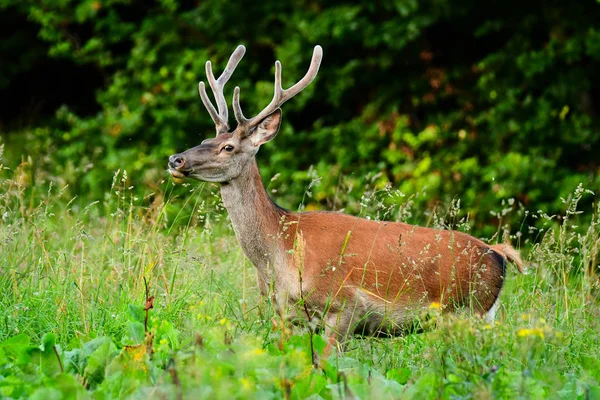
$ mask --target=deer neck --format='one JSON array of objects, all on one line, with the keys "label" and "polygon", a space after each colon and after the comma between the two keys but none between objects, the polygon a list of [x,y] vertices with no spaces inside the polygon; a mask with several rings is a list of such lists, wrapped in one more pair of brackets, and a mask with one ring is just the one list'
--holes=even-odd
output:
[{"label": "deer neck", "polygon": [[279,233],[281,224],[287,212],[276,205],[269,197],[264,187],[256,162],[252,161],[251,165],[238,177],[229,182],[221,184],[221,193],[223,202],[228,212],[237,239],[246,255],[260,272],[266,277],[272,275],[268,272],[277,266],[284,252],[281,237]]}]

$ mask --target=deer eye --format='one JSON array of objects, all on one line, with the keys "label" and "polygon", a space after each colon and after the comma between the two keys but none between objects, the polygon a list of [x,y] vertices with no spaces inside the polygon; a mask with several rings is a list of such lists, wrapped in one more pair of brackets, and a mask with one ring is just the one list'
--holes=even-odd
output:
[{"label": "deer eye", "polygon": [[231,145],[227,145],[223,147],[223,151],[224,150],[228,152],[232,152],[234,149],[235,148]]}]

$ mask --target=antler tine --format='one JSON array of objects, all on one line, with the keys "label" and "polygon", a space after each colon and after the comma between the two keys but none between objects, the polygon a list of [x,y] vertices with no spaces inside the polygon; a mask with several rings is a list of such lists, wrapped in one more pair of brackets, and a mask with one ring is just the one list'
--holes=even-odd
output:
[{"label": "antler tine", "polygon": [[[314,49],[312,58],[311,63],[309,69],[303,78],[293,86],[288,89],[283,91],[283,100],[284,102],[295,96],[311,83],[317,75],[320,65],[322,59],[323,53],[321,46],[317,45]],[[281,81],[279,86],[281,89]]]},{"label": "antler tine", "polygon": [[241,108],[239,100],[240,94],[240,90],[239,86],[235,86],[232,104],[236,120],[240,126],[245,126],[250,120],[245,118],[241,109]]},{"label": "antler tine", "polygon": [[199,93],[202,101],[205,107],[209,113],[216,126],[217,133],[219,133],[220,129],[222,125],[219,115],[210,101],[207,95],[205,87],[204,82],[199,82]]},{"label": "antler tine", "polygon": [[245,126],[247,130],[255,126],[266,117],[272,113],[290,99],[299,93],[311,83],[317,75],[323,55],[322,47],[317,44],[314,49],[309,69],[303,78],[291,87],[285,90],[282,87],[281,73],[282,67],[279,61],[275,61],[275,71],[274,94],[273,98],[269,105],[253,118],[247,120],[243,115],[239,101],[239,94],[240,90],[237,86],[234,91],[233,103],[234,113],[237,121],[240,126]]},{"label": "antler tine", "polygon": [[215,97],[217,103],[218,113],[207,95],[204,82],[199,82],[199,91],[202,101],[214,122],[216,127],[217,135],[229,131],[228,120],[228,110],[223,91],[225,85],[230,78],[245,53],[245,47],[240,44],[232,54],[225,69],[219,77],[215,79],[212,69],[212,65],[210,61],[206,61],[206,71],[207,79]]}]

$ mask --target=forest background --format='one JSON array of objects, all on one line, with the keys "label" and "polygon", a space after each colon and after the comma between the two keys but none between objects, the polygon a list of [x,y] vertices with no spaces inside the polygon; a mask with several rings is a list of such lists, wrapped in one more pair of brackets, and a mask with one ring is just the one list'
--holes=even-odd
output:
[{"label": "forest background", "polygon": [[[478,234],[488,236],[498,228],[497,215],[488,213],[510,199],[511,206],[560,215],[565,198],[580,184],[596,192],[600,186],[600,27],[600,5],[593,1],[496,2],[462,1],[222,1],[56,0],[34,1],[0,0],[0,139],[4,145],[4,165],[21,169],[29,183],[52,182],[81,204],[103,196],[117,170],[126,170],[130,182],[149,205],[154,199],[160,181],[164,179],[168,155],[187,149],[214,135],[213,125],[197,94],[198,81],[205,80],[204,63],[210,59],[219,72],[238,43],[249,49],[226,90],[228,100],[237,84],[242,88],[242,104],[248,115],[263,108],[272,96],[274,59],[282,60],[284,88],[304,75],[316,43],[324,47],[324,58],[317,80],[285,107],[282,133],[259,153],[259,166],[277,201],[286,208],[333,209],[359,214],[364,193],[393,189],[392,201],[403,195],[423,210],[458,199]],[[522,223],[522,215],[512,225]]]}]

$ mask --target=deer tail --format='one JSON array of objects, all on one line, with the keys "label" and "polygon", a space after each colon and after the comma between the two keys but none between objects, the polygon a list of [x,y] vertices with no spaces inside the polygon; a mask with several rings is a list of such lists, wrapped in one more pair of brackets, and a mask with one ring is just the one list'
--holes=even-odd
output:
[{"label": "deer tail", "polygon": [[524,263],[520,256],[519,251],[515,249],[515,248],[508,244],[499,244],[490,246],[492,249],[501,255],[509,261],[516,265],[517,268],[520,273],[524,273]]}]

